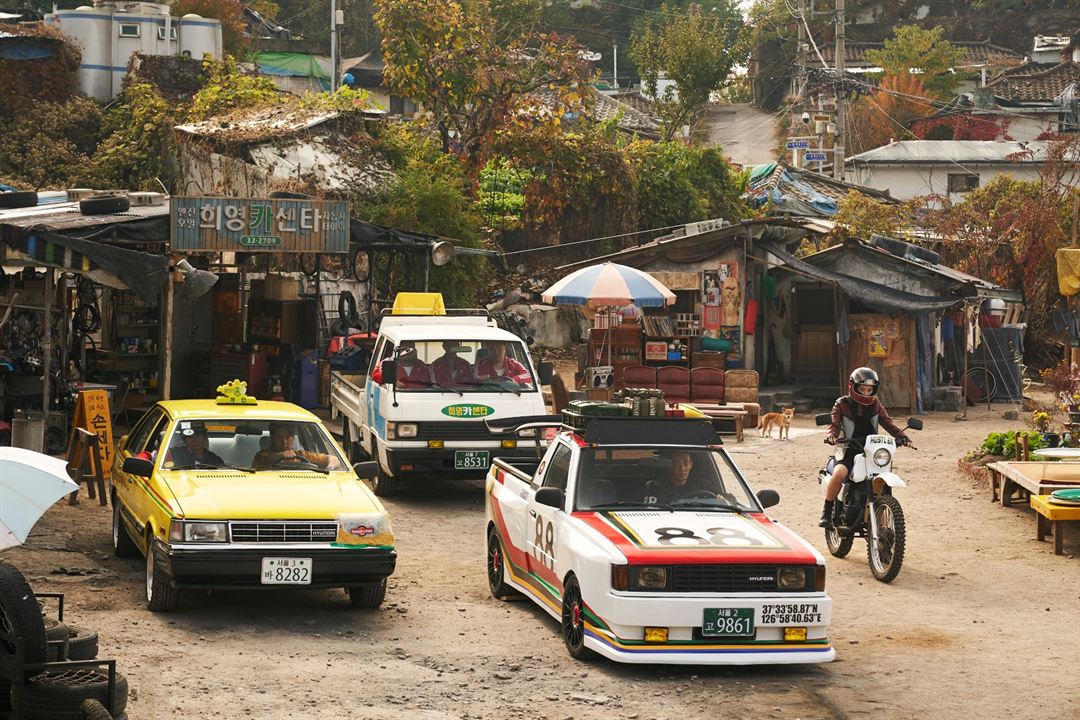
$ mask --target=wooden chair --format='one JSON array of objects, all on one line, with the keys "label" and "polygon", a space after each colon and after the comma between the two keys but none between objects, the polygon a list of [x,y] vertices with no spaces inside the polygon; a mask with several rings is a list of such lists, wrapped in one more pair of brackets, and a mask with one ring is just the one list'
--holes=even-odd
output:
[{"label": "wooden chair", "polygon": [[691,386],[690,390],[692,402],[704,402],[724,405],[724,390],[725,374],[723,369],[708,367],[695,367],[690,371]]},{"label": "wooden chair", "polygon": [[[73,481],[80,485],[85,481],[90,499],[97,497],[100,505],[107,505],[108,499],[106,492],[102,468],[102,463],[99,453],[98,436],[82,428],[75,428],[67,451],[67,470]],[[78,489],[69,494],[69,506],[78,504]]]},{"label": "wooden chair", "polygon": [[626,366],[623,371],[622,386],[628,388],[657,388],[657,368],[641,365]]},{"label": "wooden chair", "polygon": [[675,402],[685,403],[690,401],[691,383],[690,370],[680,366],[663,366],[657,370],[657,382],[664,395],[665,400],[670,403]]}]

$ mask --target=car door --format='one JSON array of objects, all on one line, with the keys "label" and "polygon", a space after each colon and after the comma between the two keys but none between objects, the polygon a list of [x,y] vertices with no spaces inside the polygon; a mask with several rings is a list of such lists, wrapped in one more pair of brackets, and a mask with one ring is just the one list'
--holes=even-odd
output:
[{"label": "car door", "polygon": [[[156,486],[154,477],[144,478],[130,477],[130,491],[124,503],[140,525],[145,525],[152,517],[156,518],[158,527],[163,527],[167,520],[166,514],[159,506],[160,501],[156,496],[162,493]],[[139,452],[149,452],[153,459],[156,474],[160,472],[162,446],[162,441],[171,419],[162,411],[147,427],[145,437],[137,448],[132,447],[132,454]]]},{"label": "car door", "polygon": [[542,488],[554,487],[566,492],[573,458],[573,451],[565,442],[559,441],[549,453],[542,474],[538,474],[539,485],[531,486],[527,501],[528,516],[525,529],[528,540],[528,560],[530,572],[549,581],[558,581],[555,573],[556,559],[560,549],[557,547],[558,526],[565,517],[565,501],[563,508],[555,508],[536,502],[536,491]]},{"label": "car door", "polygon": [[161,423],[165,415],[161,408],[154,407],[139,420],[129,434],[125,443],[114,456],[113,481],[116,495],[124,509],[140,524],[145,521],[145,517],[136,509],[140,507],[140,496],[144,494],[136,478],[123,472],[122,467],[124,460],[140,452],[146,445],[148,439]]}]

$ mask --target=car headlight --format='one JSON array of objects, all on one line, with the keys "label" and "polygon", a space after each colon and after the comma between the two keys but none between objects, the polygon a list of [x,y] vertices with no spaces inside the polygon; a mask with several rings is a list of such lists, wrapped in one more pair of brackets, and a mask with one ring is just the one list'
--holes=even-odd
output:
[{"label": "car headlight", "polygon": [[418,435],[418,427],[416,423],[399,423],[387,422],[387,439],[397,439],[416,438]]},{"label": "car headlight", "polygon": [[216,522],[185,522],[183,525],[183,542],[228,542],[228,533],[226,523]]},{"label": "car headlight", "polygon": [[892,452],[885,448],[879,448],[873,455],[873,462],[880,467],[884,467],[890,464]]},{"label": "car headlight", "polygon": [[667,586],[667,580],[668,574],[666,568],[658,567],[639,567],[634,575],[634,584],[637,589],[646,590],[664,590]]},{"label": "car headlight", "polygon": [[777,585],[780,590],[801,590],[805,588],[807,583],[807,576],[805,567],[781,567],[777,576]]}]

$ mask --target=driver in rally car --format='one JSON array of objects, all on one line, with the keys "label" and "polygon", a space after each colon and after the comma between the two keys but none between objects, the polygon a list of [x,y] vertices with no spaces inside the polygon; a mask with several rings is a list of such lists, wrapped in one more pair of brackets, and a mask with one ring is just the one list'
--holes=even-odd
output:
[{"label": "driver in rally car", "polygon": [[832,420],[825,440],[827,444],[835,445],[841,437],[850,442],[842,460],[836,464],[826,490],[826,498],[819,526],[827,528],[832,526],[834,504],[844,481],[852,471],[855,457],[861,453],[867,436],[878,432],[878,424],[895,438],[898,446],[910,445],[910,440],[900,427],[895,424],[877,396],[880,384],[877,373],[869,367],[860,367],[853,371],[849,378],[848,394],[837,399],[832,409]]},{"label": "driver in rally car", "polygon": [[296,431],[292,423],[284,422],[270,422],[270,448],[257,452],[252,461],[252,468],[264,468],[283,463],[303,461],[313,464],[321,468],[326,468],[329,464],[331,459],[329,455],[305,450],[294,450]]},{"label": "driver in rally car", "polygon": [[675,450],[665,457],[670,460],[670,468],[665,478],[659,481],[649,481],[646,485],[644,502],[648,504],[667,504],[694,495],[703,496],[707,493],[711,496],[715,493],[715,489],[708,489],[704,482],[696,481],[691,477],[694,465],[693,457],[690,452],[683,450]]}]

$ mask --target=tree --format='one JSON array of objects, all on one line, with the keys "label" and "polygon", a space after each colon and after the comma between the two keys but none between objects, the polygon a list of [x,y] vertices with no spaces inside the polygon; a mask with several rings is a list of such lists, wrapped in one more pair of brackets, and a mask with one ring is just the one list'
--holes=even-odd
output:
[{"label": "tree", "polygon": [[908,128],[913,121],[929,116],[934,112],[934,107],[925,90],[920,76],[905,72],[886,75],[879,84],[878,88],[852,104],[849,126],[850,150],[857,154],[886,144],[892,139],[908,139],[916,137]]},{"label": "tree", "polygon": [[938,26],[928,30],[915,25],[905,25],[896,28],[892,37],[885,41],[882,50],[870,50],[866,52],[867,59],[882,68],[885,75],[900,75],[917,74],[921,76],[925,90],[935,98],[950,98],[960,78],[953,70],[965,56],[963,50],[951,44],[944,37],[944,27]]},{"label": "tree", "polygon": [[[649,16],[631,37],[630,54],[642,75],[642,82],[649,94],[657,100],[657,109],[662,121],[662,138],[669,141],[681,127],[697,117],[706,106],[712,93],[723,86],[735,64],[745,59],[746,52],[742,40],[743,19],[737,4],[731,0],[723,0],[707,6],[693,5],[685,12],[674,5],[664,4],[655,16]],[[672,83],[661,92],[658,87],[661,73]]]},{"label": "tree", "polygon": [[193,13],[220,21],[222,29],[222,42],[224,52],[229,55],[242,58],[246,57],[250,49],[250,41],[246,33],[247,22],[243,10],[244,6],[242,0],[178,0],[171,7],[172,15],[181,17],[186,14]]},{"label": "tree", "polygon": [[512,124],[536,122],[558,124],[569,111],[580,110],[583,95],[579,89],[591,78],[576,41],[536,30],[543,2],[537,0],[376,0],[376,22],[381,35],[385,66],[384,77],[398,95],[415,98],[437,127],[444,150],[459,152],[474,175],[485,162],[496,133]]}]

